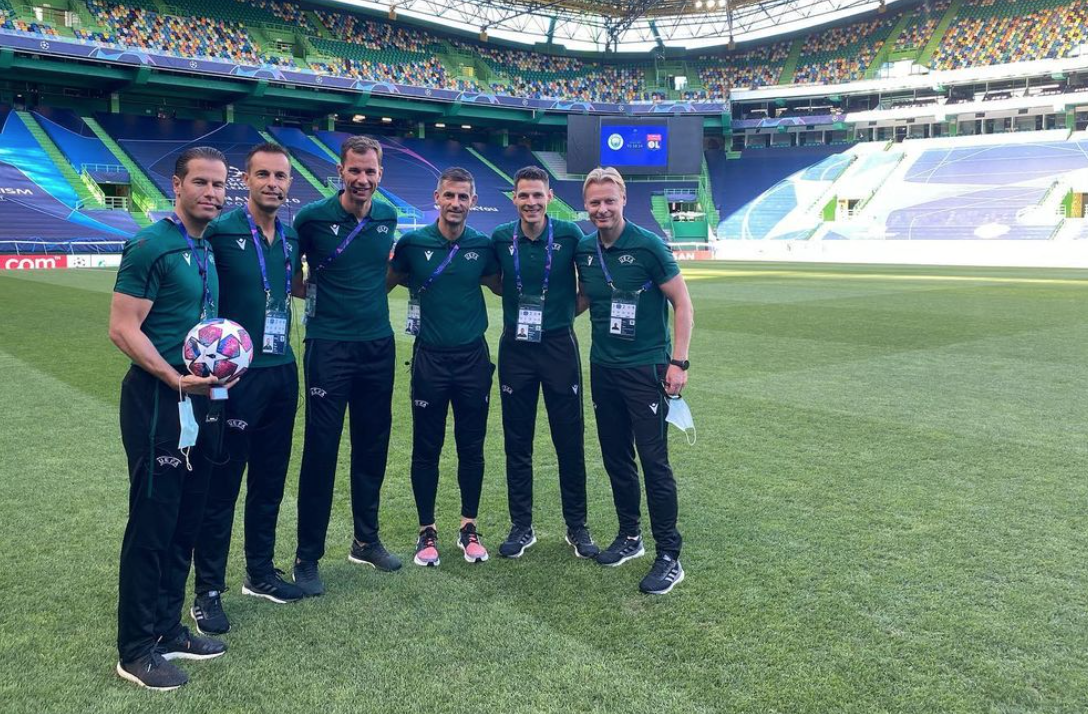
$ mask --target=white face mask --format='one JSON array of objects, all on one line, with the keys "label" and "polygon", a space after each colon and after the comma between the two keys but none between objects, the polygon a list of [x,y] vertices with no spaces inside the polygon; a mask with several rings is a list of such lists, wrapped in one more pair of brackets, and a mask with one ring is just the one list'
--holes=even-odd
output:
[{"label": "white face mask", "polygon": [[199,428],[194,415],[192,403],[189,396],[182,393],[180,377],[179,378],[179,399],[178,408],[179,412],[180,432],[178,448],[185,458],[187,470],[193,471],[189,460],[189,453],[191,449],[197,442]]},{"label": "white face mask", "polygon": [[678,396],[668,399],[668,409],[665,420],[683,431],[688,440],[689,445],[695,445],[697,434],[690,408],[682,397]]}]

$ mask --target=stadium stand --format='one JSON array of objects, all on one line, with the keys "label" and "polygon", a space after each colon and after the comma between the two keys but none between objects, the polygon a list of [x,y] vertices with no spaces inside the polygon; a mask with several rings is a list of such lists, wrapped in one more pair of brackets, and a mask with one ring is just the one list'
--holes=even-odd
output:
[{"label": "stadium stand", "polygon": [[288,149],[293,156],[322,183],[337,177],[336,161],[327,150],[316,143],[314,139],[306,134],[300,129],[293,127],[278,127],[272,126],[267,129],[275,141]]},{"label": "stadium stand", "polygon": [[893,49],[898,52],[915,49],[922,49],[930,39],[942,17],[951,5],[951,0],[936,0],[926,4],[917,12],[910,14],[906,25],[897,38]]},{"label": "stadium stand", "polygon": [[265,64],[243,24],[198,16],[178,17],[159,13],[148,7],[108,3],[101,0],[86,0],[96,20],[108,31],[104,32],[90,32],[80,29],[75,30],[76,37],[119,46],[158,50],[186,57],[198,56],[256,65]]},{"label": "stadium stand", "polygon": [[797,84],[831,84],[863,79],[866,71],[879,51],[896,17],[886,17],[810,33],[806,38],[802,47],[800,58],[793,77],[793,82]]},{"label": "stadium stand", "polygon": [[86,167],[91,177],[98,182],[128,183],[128,172],[117,165],[115,158],[102,142],[86,124],[83,119],[70,110],[40,107],[33,111],[35,117],[48,135],[56,144],[75,171],[80,172]]},{"label": "stadium stand", "polygon": [[0,105],[0,191],[0,252],[91,251],[102,250],[102,242],[111,244],[111,250],[117,250],[119,243],[131,235],[135,225],[129,217],[114,211],[81,213],[79,199],[72,187],[59,174],[53,162],[34,138],[20,116],[8,106]]},{"label": "stadium stand", "polygon": [[[85,3],[99,29],[73,27],[75,37],[106,45],[164,52],[187,57],[204,57],[254,65],[295,67],[343,77],[474,92],[485,91],[522,97],[614,102],[646,101],[660,96],[647,80],[654,68],[647,62],[601,62],[474,42],[329,9],[306,10],[302,6],[268,0],[202,0],[179,7],[147,0],[76,0]],[[696,101],[726,98],[730,89],[768,86],[776,83],[831,84],[862,79],[887,52],[904,53],[940,39],[932,63],[937,70],[1070,56],[1088,35],[1088,7],[1080,0],[976,0],[963,2],[953,23],[940,38],[933,37],[943,14],[951,7],[951,0],[934,0],[926,5],[814,31],[795,41],[776,41],[739,51],[724,51],[697,56],[687,61],[694,87],[683,96]],[[19,13],[8,0],[0,0],[0,28],[54,38],[57,29]],[[283,51],[274,51],[261,31],[303,35],[309,62]],[[450,56],[459,54],[475,61],[481,75],[457,66]],[[881,52],[898,22],[893,45]]]},{"label": "stadium stand", "polygon": [[975,146],[965,139],[904,142],[905,159],[900,169],[893,172],[862,215],[869,214],[869,222],[884,223],[884,238],[894,240],[957,240],[968,239],[1045,240],[1054,232],[1054,216],[1044,216],[1043,222],[1029,217],[1031,209],[1038,205],[1055,179],[1067,173],[1084,169],[1086,143],[1065,141],[1036,141],[1013,137],[982,137],[987,143]]},{"label": "stadium stand", "polygon": [[[832,155],[842,151],[842,147],[797,147],[786,148],[749,149],[742,152],[739,158],[727,160],[725,152],[721,150],[705,152],[711,182],[712,194],[722,219],[718,232],[722,238],[763,237],[769,233],[768,223],[782,218],[797,205],[796,190],[786,182],[791,175],[805,171]],[[740,228],[750,222],[748,215],[753,211],[757,214],[760,231]]]},{"label": "stadium stand", "polygon": [[[1062,223],[1061,202],[1065,187],[1088,169],[1088,139],[1065,140],[1065,131],[904,141],[900,144],[873,143],[857,145],[837,154],[831,147],[745,150],[740,159],[726,160],[720,152],[706,153],[714,191],[723,218],[717,234],[723,239],[803,239],[815,237],[825,240],[1046,240],[1054,237]],[[1080,222],[1072,225],[1068,234],[1074,239],[1082,232]]]},{"label": "stadium stand", "polygon": [[698,91],[688,91],[685,98],[703,100],[728,97],[731,88],[756,88],[777,84],[786,60],[790,52],[790,42],[777,42],[738,53],[727,53],[716,55],[699,56],[694,63],[700,80],[704,88]]},{"label": "stadium stand", "polygon": [[453,44],[466,52],[479,54],[494,73],[505,78],[491,83],[490,87],[495,93],[533,98],[558,98],[621,103],[647,98],[645,83],[645,67],[638,65],[606,65],[570,57],[550,56],[528,51],[504,49],[470,44],[458,41]]},{"label": "stadium stand", "polygon": [[1056,0],[980,0],[974,3],[964,4],[943,38],[934,58],[935,69],[954,69],[1041,59],[1066,58],[1088,38],[1088,5],[1080,1]]},{"label": "stadium stand", "polygon": [[[264,140],[255,128],[244,124],[227,124],[216,122],[168,119],[100,113],[94,117],[167,197],[173,196],[171,178],[177,156],[189,146],[202,145],[215,147],[226,155],[230,167],[227,190],[227,205],[243,202],[248,193],[241,178],[245,155],[251,147]],[[323,197],[319,191],[304,180],[298,179],[293,183],[290,196],[285,206],[289,214],[306,204]]]},{"label": "stadium stand", "polygon": [[540,162],[528,147],[520,144],[504,147],[478,142],[471,147],[505,174],[512,179],[518,170],[526,166],[539,165]]}]

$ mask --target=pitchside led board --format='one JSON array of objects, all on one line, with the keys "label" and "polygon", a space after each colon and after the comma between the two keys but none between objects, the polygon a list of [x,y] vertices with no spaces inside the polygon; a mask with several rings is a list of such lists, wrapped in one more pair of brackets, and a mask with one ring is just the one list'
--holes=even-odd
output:
[{"label": "pitchside led board", "polygon": [[638,175],[673,174],[700,174],[703,149],[703,123],[700,117],[674,117],[668,116],[641,118],[615,117],[571,116],[568,120],[568,169],[571,173],[584,174],[598,166],[612,166],[627,174]]}]

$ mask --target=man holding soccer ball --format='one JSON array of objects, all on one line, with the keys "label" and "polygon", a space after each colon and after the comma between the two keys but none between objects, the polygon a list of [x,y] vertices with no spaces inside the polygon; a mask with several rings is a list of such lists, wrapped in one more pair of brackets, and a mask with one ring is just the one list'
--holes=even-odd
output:
[{"label": "man holding soccer ball", "polygon": [[232,391],[226,409],[224,453],[211,474],[207,503],[194,555],[196,597],[190,612],[201,634],[224,634],[231,627],[221,603],[235,509],[244,470],[248,469],[244,519],[246,570],[241,592],[280,604],[302,599],[305,594],[297,585],[285,581],[273,566],[276,527],[287,474],[298,402],[298,370],[290,342],[292,280],[301,272],[297,234],[276,215],[286,199],[292,180],[290,158],[283,147],[269,143],[257,145],[248,153],[243,177],[250,192],[245,206],[225,213],[209,224],[203,236],[214,251],[220,283],[219,315],[240,323],[255,344],[254,359],[244,380]]},{"label": "man holding soccer ball", "polygon": [[216,148],[198,147],[183,151],[175,164],[173,187],[176,197],[175,214],[137,233],[125,247],[112,298],[109,337],[133,363],[122,384],[120,404],[121,432],[130,470],[129,514],[120,557],[118,616],[118,675],[143,687],[167,691],[184,685],[189,677],[169,659],[211,659],[227,651],[224,643],[192,635],[180,622],[186,582],[207,493],[210,468],[207,438],[198,440],[200,426],[208,412],[208,392],[218,379],[188,375],[183,366],[183,341],[196,323],[215,315],[219,288],[216,268],[209,245],[202,238],[206,225],[219,214],[224,202],[228,169],[225,157]]}]

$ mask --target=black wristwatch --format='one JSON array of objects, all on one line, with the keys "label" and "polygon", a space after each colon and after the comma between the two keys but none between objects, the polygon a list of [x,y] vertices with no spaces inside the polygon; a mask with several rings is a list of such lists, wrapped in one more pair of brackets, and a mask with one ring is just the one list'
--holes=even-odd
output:
[{"label": "black wristwatch", "polygon": [[691,363],[687,360],[680,360],[670,359],[670,364],[676,366],[685,371],[689,369]]}]

